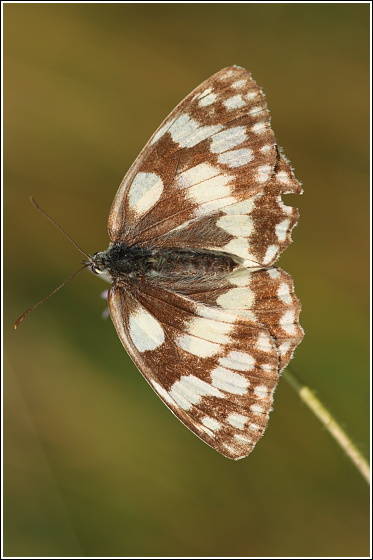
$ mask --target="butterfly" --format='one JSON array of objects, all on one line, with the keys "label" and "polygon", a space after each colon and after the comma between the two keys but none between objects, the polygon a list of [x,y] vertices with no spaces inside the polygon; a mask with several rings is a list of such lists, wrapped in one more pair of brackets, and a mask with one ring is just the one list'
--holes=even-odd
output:
[{"label": "butterfly", "polygon": [[146,380],[170,410],[199,438],[224,456],[234,459],[246,457],[264,433],[280,373],[290,360],[303,335],[299,322],[300,303],[295,295],[291,276],[273,264],[291,241],[291,231],[298,221],[298,211],[282,202],[281,194],[303,192],[285,155],[276,143],[264,94],[247,70],[237,65],[220,70],[192,91],[168,116],[147,143],[125,176],[114,199],[108,219],[109,246],[107,250],[93,254],[88,264],[92,272],[112,284],[108,292],[108,304],[111,317],[122,344]]}]

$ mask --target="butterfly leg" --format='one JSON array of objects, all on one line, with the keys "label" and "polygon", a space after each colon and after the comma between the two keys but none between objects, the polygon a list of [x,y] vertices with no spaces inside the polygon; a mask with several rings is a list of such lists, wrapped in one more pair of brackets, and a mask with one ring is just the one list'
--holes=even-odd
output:
[{"label": "butterfly leg", "polygon": [[[107,306],[102,312],[102,314],[101,314],[103,319],[107,319],[109,316],[109,310]],[[104,290],[100,295],[101,298],[105,300],[107,300],[108,296],[108,290]]]}]

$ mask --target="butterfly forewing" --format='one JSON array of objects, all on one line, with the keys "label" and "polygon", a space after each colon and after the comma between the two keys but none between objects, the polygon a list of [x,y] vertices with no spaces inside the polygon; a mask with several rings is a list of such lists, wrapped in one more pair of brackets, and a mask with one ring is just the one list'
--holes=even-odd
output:
[{"label": "butterfly forewing", "polygon": [[180,277],[157,274],[135,278],[116,278],[110,291],[109,309],[119,337],[136,365],[156,392],[177,417],[200,438],[228,458],[240,458],[249,454],[265,429],[280,371],[286,366],[303,335],[299,322],[300,304],[295,295],[291,276],[272,266],[291,241],[291,231],[298,221],[298,211],[283,202],[281,194],[303,192],[288,161],[276,143],[264,95],[246,69],[234,66],[222,70],[201,84],[176,107],[150,139],[124,178],[112,205],[108,226],[110,238],[113,243],[150,250],[208,252],[231,258],[234,265],[227,272],[190,274],[188,267]]},{"label": "butterfly forewing", "polygon": [[198,87],[180,103],[151,138],[125,177],[114,200],[109,219],[109,234],[112,239],[127,241],[143,239],[142,232],[168,218],[165,231],[169,231],[173,225],[171,217],[179,212],[192,214],[213,207],[217,200],[228,197],[233,188],[248,187],[253,191],[270,177],[276,162],[276,146],[264,95],[247,71],[238,67],[230,67],[215,74]]}]

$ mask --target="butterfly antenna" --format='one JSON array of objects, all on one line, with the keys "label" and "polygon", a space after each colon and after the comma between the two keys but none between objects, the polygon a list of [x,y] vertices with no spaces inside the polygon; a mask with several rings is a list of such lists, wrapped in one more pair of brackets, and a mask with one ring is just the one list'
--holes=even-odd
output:
[{"label": "butterfly antenna", "polygon": [[51,222],[56,228],[60,230],[65,237],[74,245],[77,250],[91,261],[92,259],[90,255],[82,249],[79,245],[63,228],[55,219],[48,215],[48,213],[40,207],[40,206],[36,201],[33,196],[30,196],[29,199],[33,206]]},{"label": "butterfly antenna", "polygon": [[58,286],[51,292],[45,297],[24,311],[17,319],[14,323],[13,328],[17,329],[20,324],[25,320],[29,313],[40,305],[45,302],[52,296],[56,293],[64,286],[69,282],[73,280],[81,271],[87,267],[89,263],[84,263],[84,265],[72,274],[67,278]]}]

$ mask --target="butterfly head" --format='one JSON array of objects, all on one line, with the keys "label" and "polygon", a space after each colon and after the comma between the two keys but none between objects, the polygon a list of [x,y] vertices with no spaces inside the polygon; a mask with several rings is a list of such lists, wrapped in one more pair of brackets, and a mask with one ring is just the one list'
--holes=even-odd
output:
[{"label": "butterfly head", "polygon": [[109,260],[108,255],[106,251],[101,252],[97,252],[93,254],[87,264],[93,274],[98,275],[108,282],[112,282],[112,277],[109,270]]}]

